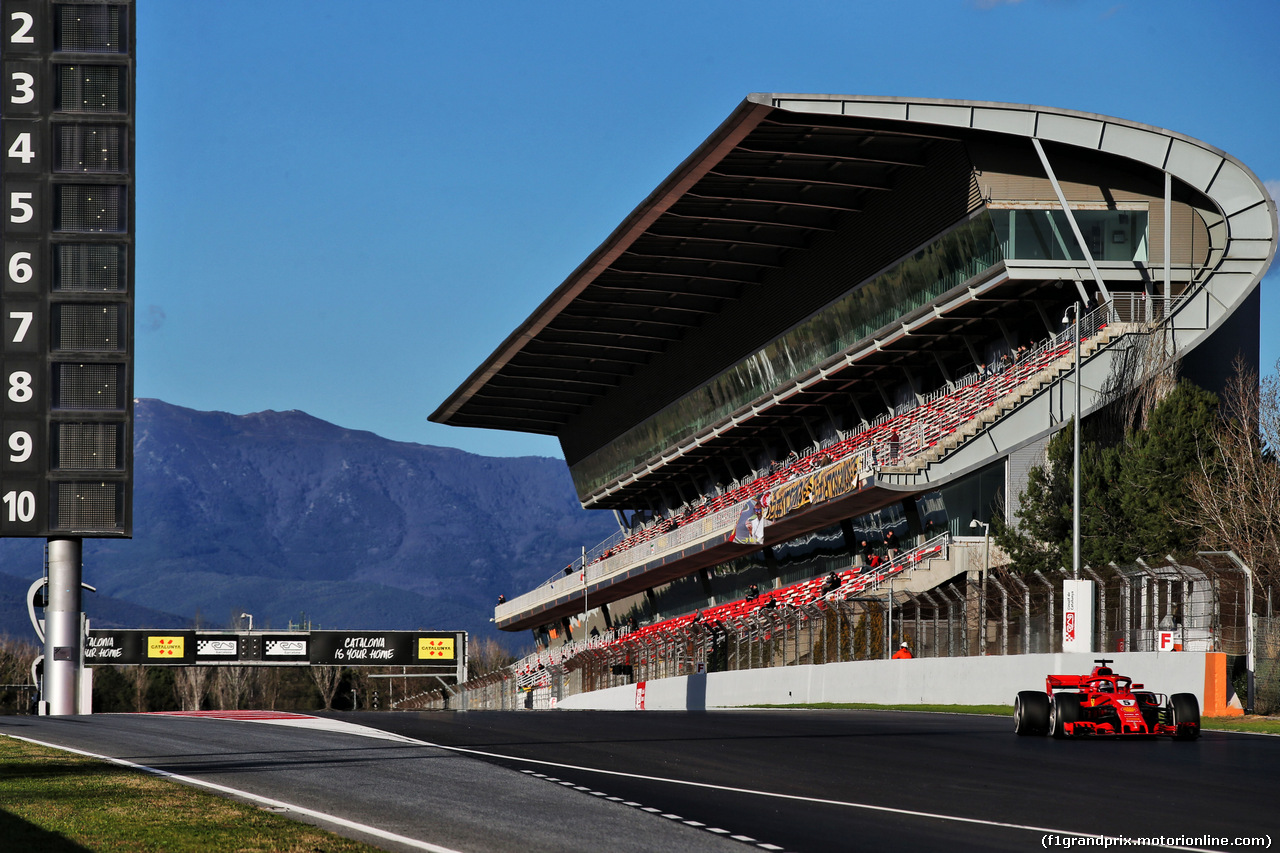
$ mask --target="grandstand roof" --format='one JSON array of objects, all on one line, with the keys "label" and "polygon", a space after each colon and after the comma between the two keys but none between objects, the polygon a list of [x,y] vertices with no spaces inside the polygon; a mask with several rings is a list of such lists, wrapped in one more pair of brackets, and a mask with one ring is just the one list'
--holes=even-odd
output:
[{"label": "grandstand roof", "polygon": [[[1066,110],[981,102],[812,95],[752,94],[470,375],[430,418],[440,423],[564,436],[573,421],[677,343],[740,300],[771,271],[793,263],[821,236],[894,192],[941,147],[1031,137],[1090,156],[1121,158],[1127,169],[1157,181],[1164,170],[1176,176],[1178,192],[1204,193],[1230,222],[1229,235],[1264,269],[1274,249],[1275,222],[1260,182],[1237,161],[1189,137],[1132,122]],[[859,361],[859,369],[806,384],[802,393],[781,394],[703,449],[701,441],[649,482],[675,475],[738,442],[748,446],[754,434],[821,409],[826,397],[876,393],[881,375],[900,383],[904,368],[934,364],[940,354],[965,351],[965,335],[978,323],[989,329],[1003,317],[1026,314],[1029,305],[1071,300],[1059,280],[1021,281],[1009,288],[996,269],[982,289],[881,341]]]}]

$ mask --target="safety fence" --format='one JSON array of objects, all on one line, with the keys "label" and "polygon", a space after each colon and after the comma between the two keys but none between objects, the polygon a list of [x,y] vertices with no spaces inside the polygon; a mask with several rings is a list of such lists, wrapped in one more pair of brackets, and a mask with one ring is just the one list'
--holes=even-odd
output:
[{"label": "safety fence", "polygon": [[[1255,701],[1254,710],[1259,714],[1273,715],[1280,714],[1280,618],[1269,615],[1265,617],[1257,617],[1255,623]],[[1237,693],[1241,692],[1237,686]]]},{"label": "safety fence", "polygon": [[[635,682],[698,673],[877,659],[889,657],[905,643],[916,658],[1061,652],[1064,571],[1018,576],[1003,568],[964,571],[928,589],[913,588],[903,571],[923,563],[922,553],[943,543],[933,558],[947,559],[945,534],[876,571],[849,569],[835,586],[828,575],[745,601],[671,620],[633,632],[622,629],[542,651],[504,669],[465,683],[450,706],[477,709],[549,708],[566,696]],[[1240,657],[1246,653],[1249,576],[1241,565],[1221,554],[1082,569],[1081,577],[1095,582],[1094,648],[1100,653],[1120,651],[1212,651]],[[1280,682],[1280,619],[1258,619],[1258,680],[1259,705],[1280,700]],[[445,707],[443,692],[425,698],[421,707]]]}]

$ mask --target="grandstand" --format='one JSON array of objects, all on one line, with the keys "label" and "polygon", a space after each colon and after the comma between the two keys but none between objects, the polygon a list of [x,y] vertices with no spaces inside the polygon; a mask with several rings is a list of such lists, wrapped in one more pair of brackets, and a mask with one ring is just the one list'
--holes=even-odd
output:
[{"label": "grandstand", "polygon": [[971,563],[955,557],[970,532],[1000,511],[1012,520],[1028,468],[1040,460],[1049,437],[1069,422],[1077,380],[1086,418],[1108,407],[1154,372],[1175,365],[1205,387],[1218,388],[1234,356],[1258,363],[1259,285],[1275,253],[1276,207],[1260,180],[1231,156],[1184,135],[1129,121],[1068,110],[979,102],[812,95],[750,95],[431,416],[438,423],[556,435],[585,508],[614,510],[620,530],[535,588],[509,597],[494,610],[503,630],[532,630],[540,650],[517,669],[530,686],[548,669],[587,651],[611,661],[639,661],[648,645],[691,629],[748,634],[767,607],[821,614],[825,603],[866,599],[896,577],[898,595],[924,595],[946,582],[940,601],[973,599]]}]

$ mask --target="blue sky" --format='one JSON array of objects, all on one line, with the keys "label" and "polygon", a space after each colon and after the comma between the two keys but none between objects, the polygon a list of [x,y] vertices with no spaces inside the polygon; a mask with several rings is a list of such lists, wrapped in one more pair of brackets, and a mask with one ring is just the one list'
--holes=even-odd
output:
[{"label": "blue sky", "polygon": [[[940,0],[908,2],[448,3],[431,0],[220,0],[216,4],[149,0],[138,3],[136,394],[192,408],[235,412],[299,409],[334,423],[405,441],[458,447],[486,455],[561,455],[554,438],[430,425],[425,418],[748,93],[760,91],[956,98],[1050,105],[1123,117],[1189,134],[1237,156],[1280,196],[1279,9],[1272,0],[1245,2],[1034,0]],[[1273,271],[1263,287],[1263,368],[1280,359],[1280,277]]]}]

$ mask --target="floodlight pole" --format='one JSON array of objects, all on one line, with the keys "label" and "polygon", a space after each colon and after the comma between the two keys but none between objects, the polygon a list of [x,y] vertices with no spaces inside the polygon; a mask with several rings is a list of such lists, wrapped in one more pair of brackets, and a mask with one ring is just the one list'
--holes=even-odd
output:
[{"label": "floodlight pole", "polygon": [[1081,374],[1080,351],[1080,303],[1073,303],[1074,319],[1072,324],[1074,344],[1074,423],[1073,460],[1073,495],[1072,574],[1073,580],[1079,580],[1081,560],[1080,547],[1080,510],[1081,468],[1080,456],[1081,446]]},{"label": "floodlight pole", "polygon": [[984,530],[984,566],[980,581],[980,599],[978,613],[980,631],[979,636],[979,656],[985,656],[987,640],[987,620],[986,616],[987,590],[987,578],[989,571],[989,533],[990,525],[975,518],[971,521],[970,528],[982,526]]}]

